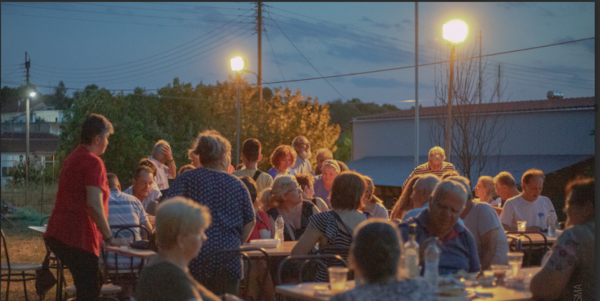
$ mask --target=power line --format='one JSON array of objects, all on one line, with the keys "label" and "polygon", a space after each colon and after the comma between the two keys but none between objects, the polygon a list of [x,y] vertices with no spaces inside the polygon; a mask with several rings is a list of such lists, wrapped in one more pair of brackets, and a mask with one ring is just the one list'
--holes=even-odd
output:
[{"label": "power line", "polygon": [[[169,12],[181,13],[194,14],[198,15],[198,12],[184,11],[178,11],[159,9],[148,8],[136,7],[130,7],[118,6],[101,4],[83,3],[77,3],[75,2],[71,4],[85,5],[94,6],[106,7],[117,8],[125,9],[146,10],[152,11]],[[217,14],[211,13],[211,15],[233,16],[238,16],[240,15],[230,14]]]},{"label": "power line", "polygon": [[[499,55],[524,51],[542,48],[577,42],[594,39],[596,37],[588,38],[564,42],[545,45],[527,48],[509,51],[477,56],[470,57],[468,58],[456,59],[453,61],[460,61]],[[293,80],[289,80],[285,81],[286,82],[295,82],[322,79],[341,77],[374,73],[414,68],[416,66],[408,66],[393,68],[377,70],[345,74],[319,77]],[[443,61],[441,62],[437,62],[422,64],[417,65],[420,67],[449,63],[451,61]],[[271,82],[267,84],[283,83],[284,81],[280,81],[276,82]]]},{"label": "power line", "polygon": [[[279,63],[278,62],[277,58],[271,43],[269,38],[268,35],[267,31],[265,31],[265,34],[267,38],[267,40],[271,49],[277,65],[280,73],[284,81],[285,81],[285,78],[283,74]],[[286,83],[286,87],[287,89],[287,85]]]},{"label": "power line", "polygon": [[342,98],[342,99],[346,100],[346,98],[326,79],[322,75],[302,53],[285,33],[277,23],[275,20],[272,20],[275,24],[280,30],[286,38],[294,47],[300,54],[309,64],[328,84],[331,88],[335,90]]}]

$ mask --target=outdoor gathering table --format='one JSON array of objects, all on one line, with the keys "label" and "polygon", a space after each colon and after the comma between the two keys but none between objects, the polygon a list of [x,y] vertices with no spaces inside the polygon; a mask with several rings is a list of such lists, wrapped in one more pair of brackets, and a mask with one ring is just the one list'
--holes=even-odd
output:
[{"label": "outdoor gathering table", "polygon": [[[281,244],[280,244],[275,248],[264,248],[269,257],[274,256],[287,256],[291,255],[291,252],[294,246],[296,245],[297,241],[285,241]],[[250,258],[263,256],[263,253],[262,253],[258,251],[250,251],[244,253]],[[253,247],[253,245],[248,243],[247,243],[242,246],[245,247]]]},{"label": "outdoor gathering table", "polygon": [[[315,290],[328,290],[328,282],[306,282],[299,284],[292,284],[280,285],[276,287],[276,293],[286,296],[308,301],[328,301],[332,296],[322,295],[315,296]],[[526,290],[515,289],[502,286],[497,286],[489,288],[484,288],[480,286],[473,288],[468,288],[465,290],[472,292],[484,294],[493,294],[493,296],[485,297],[478,295],[472,300],[484,301],[489,300],[514,301],[523,300],[529,300],[532,296],[531,292],[528,289]],[[541,267],[531,267],[527,268],[522,268],[522,271],[534,275],[541,270]],[[354,288],[355,284],[354,280],[349,280],[346,285],[346,289],[349,290]],[[437,300],[450,300],[450,298],[444,298],[442,297]]]},{"label": "outdoor gathering table", "polygon": [[144,259],[144,260],[148,260],[155,256],[157,253],[151,250],[144,250],[134,249],[130,247],[122,246],[106,246],[106,251],[109,252],[120,254],[126,256]]},{"label": "outdoor gathering table", "polygon": [[[549,246],[553,246],[556,242],[558,237],[564,231],[560,230],[556,230],[556,235],[554,236],[549,236],[545,233],[539,233],[523,232],[532,239],[531,240],[531,241],[534,245],[539,244],[544,244],[544,236],[545,236]],[[520,239],[523,245],[529,244],[529,240],[525,237],[521,237]],[[515,236],[519,235],[514,233],[509,234],[513,236]],[[510,243],[512,239],[508,238],[508,242]]]}]

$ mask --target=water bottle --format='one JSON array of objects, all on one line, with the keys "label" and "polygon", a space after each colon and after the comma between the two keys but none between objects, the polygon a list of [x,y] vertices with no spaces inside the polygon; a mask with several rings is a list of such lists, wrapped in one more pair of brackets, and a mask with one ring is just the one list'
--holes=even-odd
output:
[{"label": "water bottle", "polygon": [[405,251],[405,269],[408,275],[406,276],[409,278],[415,279],[419,276],[420,272],[419,267],[419,244],[415,241],[416,231],[416,224],[412,223],[409,227],[409,240],[405,243],[404,247]]},{"label": "water bottle", "polygon": [[278,216],[275,222],[275,234],[274,238],[280,240],[279,243],[283,243],[284,239],[284,230],[285,224],[282,215],[278,215]]},{"label": "water bottle", "polygon": [[548,236],[554,237],[556,234],[556,228],[557,216],[554,210],[551,210],[549,214],[547,219],[548,225]]},{"label": "water bottle", "polygon": [[437,290],[438,284],[439,272],[438,270],[440,254],[440,250],[437,246],[439,240],[437,237],[430,239],[429,243],[424,253],[424,260],[425,264],[424,271],[424,276],[425,280],[429,282],[432,286],[434,288]]}]

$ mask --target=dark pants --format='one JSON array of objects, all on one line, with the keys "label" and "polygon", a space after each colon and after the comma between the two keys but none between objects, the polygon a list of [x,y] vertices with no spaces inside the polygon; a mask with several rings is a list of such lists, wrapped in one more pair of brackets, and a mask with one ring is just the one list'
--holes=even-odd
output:
[{"label": "dark pants", "polygon": [[76,299],[79,301],[89,300],[94,301],[98,299],[101,287],[99,280],[99,259],[95,254],[76,248],[71,247],[54,238],[47,238],[46,242],[49,248],[63,264],[67,266],[73,276],[74,284],[76,288]]},{"label": "dark pants", "polygon": [[202,283],[205,287],[216,295],[221,295],[227,293],[237,296],[239,292],[240,280],[238,279],[231,279],[216,277],[211,277],[206,279],[205,283]]}]

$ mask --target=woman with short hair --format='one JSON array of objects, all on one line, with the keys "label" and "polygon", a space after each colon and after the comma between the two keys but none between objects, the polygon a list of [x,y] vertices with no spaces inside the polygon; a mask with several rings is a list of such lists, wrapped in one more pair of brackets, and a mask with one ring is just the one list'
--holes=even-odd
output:
[{"label": "woman with short hair", "polygon": [[330,209],[332,207],[330,201],[330,194],[335,177],[340,174],[341,170],[339,165],[336,160],[331,159],[323,162],[322,169],[322,174],[315,177],[315,185],[314,183],[315,196],[323,199]]},{"label": "woman with short hair", "polygon": [[355,289],[334,295],[331,301],[363,300],[408,301],[435,300],[434,290],[429,283],[421,279],[408,279],[398,280],[398,275],[402,246],[402,240],[398,229],[392,221],[376,218],[360,223],[353,233],[353,241],[350,249],[349,262],[350,268],[355,271],[356,283]]},{"label": "woman with short hair", "polygon": [[[291,255],[308,255],[316,244],[319,243],[319,252],[322,254],[333,254],[342,256],[342,258],[347,259],[353,231],[360,222],[366,220],[365,214],[357,210],[361,206],[361,201],[366,189],[366,184],[362,176],[355,172],[343,172],[335,178],[331,190],[331,200],[332,210],[314,215],[309,220],[309,224],[304,234],[292,250]],[[328,271],[319,266],[316,275],[316,281],[328,281]],[[342,263],[333,259],[322,259],[326,266],[336,266]]]},{"label": "woman with short hair", "polygon": [[304,233],[309,223],[309,218],[315,214],[320,213],[315,205],[309,201],[304,201],[301,196],[301,191],[295,177],[290,175],[281,175],[276,177],[271,188],[267,188],[262,191],[260,197],[263,209],[265,209],[273,230],[272,234],[273,238],[275,234],[275,222],[280,214],[285,222],[284,233],[284,241],[297,241]]},{"label": "woman with short hair", "polygon": [[563,210],[567,216],[566,229],[558,238],[547,261],[542,268],[540,272],[533,277],[530,287],[534,298],[540,300],[595,300],[595,186],[595,181],[592,177],[585,179],[576,179],[568,183],[566,190],[567,199]]},{"label": "woman with short hair", "polygon": [[[183,197],[175,197],[164,201],[158,206],[156,217],[156,238],[159,249],[158,256],[145,266],[140,275],[136,289],[135,298],[140,301],[171,300],[175,301],[200,300],[222,300],[196,281],[188,271],[188,263],[197,256],[207,239],[205,232],[211,223],[211,216],[208,208]],[[226,296],[231,300],[233,296]]]},{"label": "woman with short hair", "polygon": [[288,145],[279,145],[273,152],[270,158],[270,160],[272,167],[267,173],[272,176],[273,180],[277,175],[287,175],[285,174],[296,175],[291,167],[294,166],[297,155],[295,149]]},{"label": "woman with short hair", "polygon": [[302,190],[302,196],[304,200],[311,201],[318,208],[320,212],[328,211],[330,209],[327,205],[321,198],[314,196],[315,192],[314,191],[314,181],[315,183],[314,177],[310,174],[300,174],[295,176],[297,181],[300,186]]},{"label": "woman with short hair", "polygon": [[[167,193],[167,197],[182,196],[190,199],[209,208],[213,215],[214,224],[207,231],[208,239],[198,256],[190,262],[190,272],[197,280],[205,279],[207,283],[203,283],[208,289],[217,294],[228,293],[237,294],[242,273],[241,264],[239,260],[221,255],[211,256],[206,270],[202,270],[204,260],[209,253],[216,250],[239,248],[249,237],[255,224],[255,214],[248,191],[242,182],[236,177],[227,173],[227,169],[230,165],[231,144],[215,130],[206,130],[199,134],[196,147],[194,151],[199,156],[202,167],[183,173],[177,177]],[[225,283],[217,281],[216,273],[222,271],[225,275]]]},{"label": "woman with short hair", "polygon": [[388,213],[386,208],[382,205],[383,201],[376,196],[374,194],[375,187],[373,182],[371,178],[367,176],[363,176],[367,185],[365,193],[362,200],[362,204],[359,210],[364,212],[368,212],[372,217],[388,219]]},{"label": "woman with short hair", "polygon": [[413,192],[415,184],[421,177],[421,175],[414,175],[407,184],[405,190],[403,190],[398,200],[393,207],[390,215],[390,219],[396,219],[401,221],[407,212],[413,209],[413,204],[411,200],[411,196]]}]

